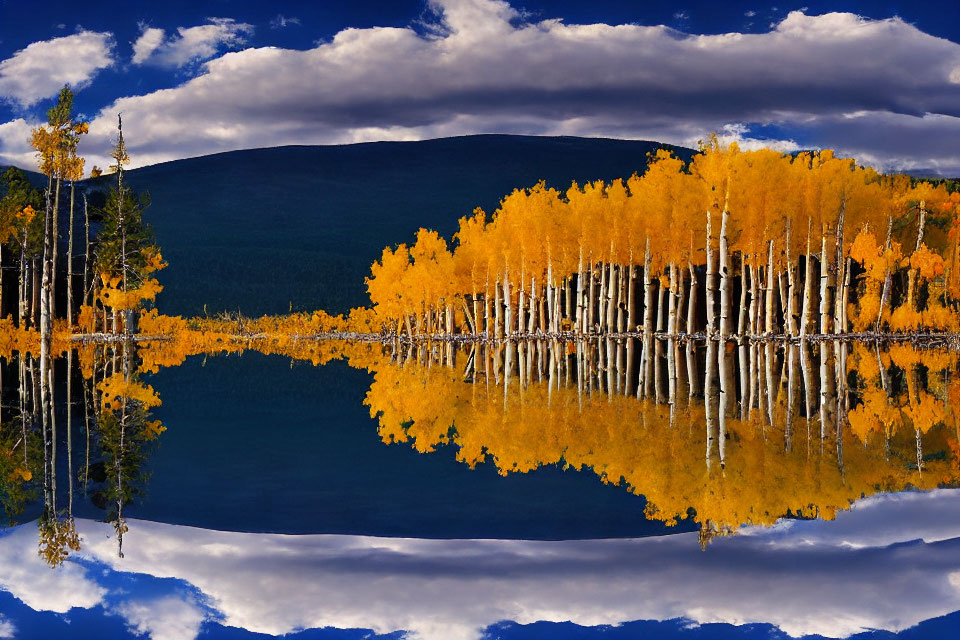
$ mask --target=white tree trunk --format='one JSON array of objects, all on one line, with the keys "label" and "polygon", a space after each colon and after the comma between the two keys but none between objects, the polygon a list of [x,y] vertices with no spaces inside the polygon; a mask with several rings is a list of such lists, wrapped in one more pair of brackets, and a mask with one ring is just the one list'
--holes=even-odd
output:
[{"label": "white tree trunk", "polygon": [[[727,233],[729,213],[725,207],[722,213],[719,243],[720,271],[720,316],[719,329],[721,344],[719,349],[721,360],[725,351],[724,344],[730,334],[731,316],[730,306],[731,288],[731,273]],[[723,405],[723,398],[721,398],[721,409]],[[721,372],[721,382],[723,377]]]}]

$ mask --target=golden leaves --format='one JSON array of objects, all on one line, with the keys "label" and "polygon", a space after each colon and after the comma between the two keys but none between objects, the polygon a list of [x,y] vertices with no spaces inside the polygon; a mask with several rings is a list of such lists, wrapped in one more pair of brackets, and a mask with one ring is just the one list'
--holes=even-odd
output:
[{"label": "golden leaves", "polygon": [[168,266],[168,264],[163,259],[159,247],[155,246],[148,246],[143,251],[145,259],[144,273],[152,273]]},{"label": "golden leaves", "polygon": [[921,277],[926,280],[930,280],[944,273],[944,263],[943,258],[939,255],[930,251],[926,244],[922,244],[919,250],[915,251],[910,258],[910,266],[918,271]]},{"label": "golden leaves", "polygon": [[167,430],[165,426],[163,426],[160,420],[146,421],[144,427],[144,435],[147,440],[151,440],[157,437]]},{"label": "golden leaves", "polygon": [[107,308],[118,310],[124,310],[137,308],[144,302],[154,300],[157,294],[163,290],[163,286],[155,278],[148,278],[141,283],[139,287],[134,288],[124,291],[122,287],[121,277],[101,274],[104,284],[98,293],[98,300]]},{"label": "golden leaves", "polygon": [[21,467],[16,467],[10,475],[10,480],[14,480],[18,479],[24,482],[28,482],[32,480],[33,476],[32,471],[29,469]]},{"label": "golden leaves", "polygon": [[[440,366],[429,367],[410,360],[401,367],[383,360],[374,366],[374,380],[364,402],[378,421],[380,438],[386,443],[406,443],[419,452],[430,452],[446,442],[457,445],[457,459],[471,467],[489,460],[501,475],[530,472],[544,465],[564,463],[571,468],[592,470],[606,483],[625,486],[629,491],[647,496],[647,517],[672,524],[686,517],[692,506],[697,521],[735,529],[744,523],[771,524],[786,512],[829,519],[860,496],[876,492],[878,487],[935,486],[942,477],[930,472],[919,477],[896,456],[885,456],[884,446],[852,447],[844,451],[844,473],[840,472],[830,456],[811,456],[807,446],[784,449],[783,398],[777,399],[777,427],[762,423],[761,419],[727,420],[728,436],[725,469],[704,467],[705,408],[695,404],[672,418],[669,407],[622,396],[579,397],[575,388],[549,388],[550,383],[515,384],[506,391],[500,386],[466,383],[458,370]],[[874,364],[862,403],[850,412],[850,430],[867,444],[873,435],[890,436],[907,420],[917,420],[923,430],[933,430],[946,409],[944,403],[931,395],[904,413],[878,385],[879,371]],[[502,346],[477,361],[498,362],[504,357]],[[917,358],[937,367],[936,356],[925,354]],[[794,436],[802,431],[803,418],[795,415]],[[865,350],[857,357],[874,360],[877,356]],[[896,360],[904,362],[907,354],[899,353]],[[886,367],[891,360],[882,355]],[[912,454],[913,439],[907,445]]]},{"label": "golden leaves", "polygon": [[152,388],[133,379],[128,380],[121,371],[108,377],[97,384],[97,388],[101,394],[101,405],[104,410],[111,411],[123,409],[124,403],[129,401],[138,402],[147,408],[159,406],[161,401]]},{"label": "golden leaves", "polygon": [[73,518],[62,519],[57,516],[49,517],[45,516],[39,520],[39,545],[38,554],[52,569],[61,566],[71,551],[80,551],[80,537],[76,530]]}]

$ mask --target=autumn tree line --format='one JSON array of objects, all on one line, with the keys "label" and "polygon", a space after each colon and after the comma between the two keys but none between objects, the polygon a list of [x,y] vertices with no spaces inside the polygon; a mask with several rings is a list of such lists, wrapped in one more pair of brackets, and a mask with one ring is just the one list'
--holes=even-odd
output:
[{"label": "autumn tree line", "polygon": [[[371,373],[372,382],[365,401],[385,443],[407,442],[423,453],[454,441],[458,459],[471,466],[490,460],[503,475],[560,463],[594,471],[604,481],[648,497],[647,517],[669,523],[693,516],[704,538],[734,532],[742,523],[770,525],[783,515],[829,518],[862,495],[914,487],[930,488],[960,482],[960,423],[948,408],[960,400],[957,353],[892,345],[880,349],[866,343],[792,343],[778,348],[769,342],[729,354],[746,383],[730,384],[732,402],[725,406],[696,360],[678,358],[665,377],[658,364],[651,401],[635,401],[620,353],[614,360],[601,341],[480,341],[461,346],[449,341],[372,342],[295,339],[292,324],[279,327],[281,333],[238,340],[231,324],[192,326],[192,320],[175,320],[152,311],[141,316],[142,330],[169,335],[170,339],[80,344],[77,352],[84,389],[96,392],[79,438],[66,448],[68,461],[76,458],[76,486],[102,507],[115,527],[120,554],[126,529],[123,512],[143,487],[142,467],[152,443],[166,429],[149,414],[161,399],[141,377],[200,353],[212,356],[254,350],[320,365],[340,358]],[[0,447],[0,501],[11,517],[45,485],[41,474],[47,472],[38,431],[32,430],[27,448]],[[72,525],[73,483],[68,484],[65,517],[40,519],[40,553],[51,564],[59,564],[81,544]],[[15,414],[14,430],[5,422],[3,435],[19,431],[20,414]],[[301,318],[306,331],[324,318]],[[12,351],[27,351],[31,344],[16,344]]]},{"label": "autumn tree line", "polygon": [[[732,533],[745,524],[769,526],[784,516],[831,519],[858,499],[878,492],[957,485],[960,480],[960,422],[950,407],[960,401],[957,353],[894,344],[880,349],[868,344],[788,344],[775,351],[760,350],[758,389],[742,388],[738,407],[719,408],[716,392],[700,398],[701,381],[694,372],[681,369],[682,392],[676,400],[658,391],[653,402],[636,402],[613,374],[578,363],[600,358],[597,344],[577,345],[543,341],[478,342],[463,346],[444,342],[407,343],[376,362],[361,354],[349,356],[351,366],[368,368],[374,378],[365,399],[385,444],[402,443],[424,454],[454,443],[456,459],[472,467],[482,463],[493,464],[501,475],[530,472],[555,463],[598,474],[603,481],[647,498],[646,517],[672,524],[689,517],[700,525],[702,539]],[[755,367],[744,360],[737,369]]]},{"label": "autumn tree line", "polygon": [[[142,217],[150,198],[137,195],[124,182],[123,166],[129,162],[120,121],[112,156],[115,162],[106,170],[116,178],[106,191],[77,183],[85,177],[85,159],[77,152],[89,125],[74,116],[72,91],[64,86],[55,105],[47,113],[47,123],[32,130],[32,144],[37,152],[38,168],[47,183],[37,189],[24,172],[16,168],[6,169],[0,180],[0,317],[12,319],[16,327],[51,333],[55,324],[87,333],[105,332],[118,334],[135,331],[136,307],[153,300],[162,287],[152,274],[165,266],[152,234]],[[94,166],[89,175],[97,178],[104,173]]]},{"label": "autumn tree line", "polygon": [[414,243],[385,249],[366,281],[373,309],[385,330],[399,336],[472,334],[498,339],[561,334],[578,337],[632,334],[650,341],[655,336],[704,336],[725,341],[743,337],[833,335],[854,332],[882,333],[923,329],[958,330],[956,302],[960,295],[960,275],[957,270],[960,197],[945,186],[900,175],[883,175],[825,151],[787,155],[768,149],[741,151],[735,143],[724,147],[713,137],[688,164],[662,149],[652,156],[645,172],[630,179],[572,185],[565,193],[541,183],[509,194],[491,217],[480,209],[461,219],[451,247],[438,233],[421,228]]},{"label": "autumn tree line", "polygon": [[[79,547],[72,518],[75,487],[89,487],[91,440],[102,455],[103,483],[121,544],[125,527],[121,509],[132,494],[141,444],[159,433],[159,423],[148,420],[152,397],[138,391],[132,341],[139,309],[162,288],[152,274],[166,265],[142,215],[149,201],[133,193],[124,180],[124,165],[129,163],[120,118],[110,171],[116,179],[104,195],[76,185],[84,175],[85,162],[77,150],[89,126],[74,116],[72,92],[66,86],[47,115],[47,123],[33,130],[32,141],[46,183],[38,190],[21,170],[8,168],[0,182],[0,347],[10,355],[0,367],[0,377],[13,373],[16,401],[0,405],[0,493],[5,507],[25,503],[31,488],[40,488],[44,507],[39,521],[41,554],[52,565],[60,564],[68,551]],[[74,370],[75,347],[87,340],[114,341],[108,356],[101,356],[81,379],[85,460],[81,469],[75,468],[74,409],[78,401]],[[66,361],[65,420],[57,413],[54,360],[64,353]],[[16,298],[10,301],[11,279],[15,280]],[[95,166],[90,175],[97,178],[102,172]]]}]

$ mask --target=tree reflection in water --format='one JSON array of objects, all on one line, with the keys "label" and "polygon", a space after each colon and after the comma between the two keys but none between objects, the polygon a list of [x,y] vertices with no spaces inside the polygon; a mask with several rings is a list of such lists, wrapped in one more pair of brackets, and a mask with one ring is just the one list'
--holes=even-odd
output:
[{"label": "tree reflection in water", "polygon": [[[5,380],[0,453],[0,498],[11,522],[32,501],[42,499],[39,554],[54,567],[81,546],[73,522],[73,493],[78,491],[104,510],[104,519],[114,524],[118,555],[123,556],[124,508],[137,500],[147,481],[143,468],[152,444],[166,429],[150,412],[162,402],[145,379],[163,367],[176,366],[192,355],[253,350],[321,364],[339,358],[372,374],[365,401],[385,443],[405,443],[423,454],[452,443],[458,460],[472,467],[490,460],[502,475],[531,472],[547,464],[594,472],[604,482],[647,498],[646,517],[672,524],[689,517],[699,524],[702,545],[717,535],[734,534],[741,525],[771,525],[780,517],[832,519],[856,500],[874,493],[957,485],[960,475],[957,417],[948,408],[959,403],[958,354],[944,350],[848,342],[730,342],[717,357],[718,344],[665,339],[646,361],[632,338],[592,341],[530,340],[457,344],[451,341],[357,342],[232,336],[185,331],[168,340],[79,344],[74,403],[83,407],[83,418],[57,437],[54,411],[40,421],[44,383],[27,336],[11,343],[2,367]],[[66,443],[68,466],[57,462],[57,450]],[[55,342],[54,354],[65,354],[67,345]]]}]

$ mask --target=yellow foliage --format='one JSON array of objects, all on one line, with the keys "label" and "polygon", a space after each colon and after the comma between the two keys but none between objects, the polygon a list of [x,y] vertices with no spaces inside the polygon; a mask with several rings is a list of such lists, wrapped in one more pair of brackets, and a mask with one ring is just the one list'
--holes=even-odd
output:
[{"label": "yellow foliage", "polygon": [[16,467],[13,471],[10,477],[11,481],[18,478],[24,482],[28,482],[32,480],[33,475],[31,470],[20,467]]},{"label": "yellow foliage", "polygon": [[930,251],[925,244],[922,244],[919,250],[915,251],[910,258],[910,266],[918,271],[921,277],[926,280],[930,280],[944,273],[944,263],[943,258],[939,255]]},{"label": "yellow foliage", "polygon": [[162,403],[159,398],[151,387],[134,380],[127,380],[122,372],[118,372],[103,380],[96,385],[101,394],[101,406],[106,411],[120,410],[125,402],[130,401],[140,402],[146,408],[158,406]]},{"label": "yellow foliage", "polygon": [[149,441],[157,437],[167,430],[165,426],[162,425],[160,420],[147,421],[144,426],[145,432],[145,436]]}]

